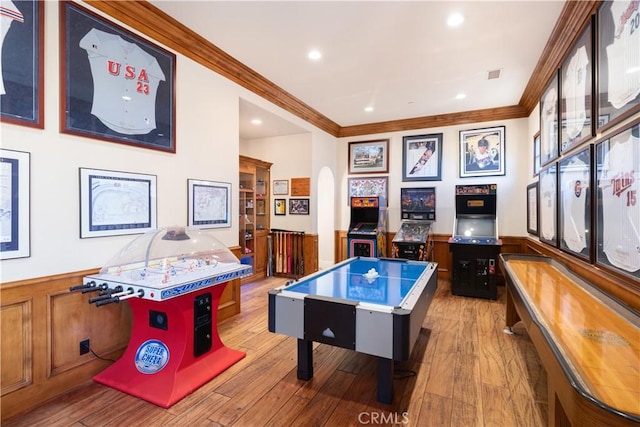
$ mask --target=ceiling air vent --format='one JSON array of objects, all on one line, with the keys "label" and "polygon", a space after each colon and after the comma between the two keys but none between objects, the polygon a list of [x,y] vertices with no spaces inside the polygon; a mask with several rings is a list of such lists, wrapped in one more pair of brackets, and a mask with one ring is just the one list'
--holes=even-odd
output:
[{"label": "ceiling air vent", "polygon": [[499,78],[501,73],[501,69],[496,69],[498,70],[492,70],[488,72],[488,78],[489,80],[493,79],[497,79]]}]

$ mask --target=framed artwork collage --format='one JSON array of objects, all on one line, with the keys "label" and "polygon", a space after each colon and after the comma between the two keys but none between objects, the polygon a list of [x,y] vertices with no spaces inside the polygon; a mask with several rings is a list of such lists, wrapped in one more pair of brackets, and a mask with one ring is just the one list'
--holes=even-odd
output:
[{"label": "framed artwork collage", "polygon": [[619,9],[615,2],[604,1],[582,30],[558,69],[552,75],[540,99],[540,130],[533,138],[533,173],[535,181],[527,186],[527,230],[541,241],[587,262],[637,280],[640,276],[640,204],[638,200],[640,182],[640,89],[638,45],[631,38],[618,35],[633,33],[638,19],[622,19],[625,11]]}]

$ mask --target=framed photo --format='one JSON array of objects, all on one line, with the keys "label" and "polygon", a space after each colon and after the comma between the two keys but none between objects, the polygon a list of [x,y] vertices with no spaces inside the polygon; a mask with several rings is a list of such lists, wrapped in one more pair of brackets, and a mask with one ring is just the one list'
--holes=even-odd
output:
[{"label": "framed photo", "polygon": [[539,239],[544,242],[557,247],[557,163],[553,163],[540,171],[539,178],[539,206],[538,210],[539,216],[538,220],[539,228]]},{"label": "framed photo", "polygon": [[287,180],[274,180],[273,183],[273,195],[288,195],[289,191],[289,181]]},{"label": "framed photo", "polygon": [[460,131],[460,177],[494,176],[505,175],[505,126],[497,127]]},{"label": "framed photo", "polygon": [[539,198],[538,189],[538,182],[528,184],[527,189],[527,229],[528,233],[534,235],[538,235],[538,196]]},{"label": "framed photo", "polygon": [[24,258],[30,256],[30,153],[4,149],[0,149],[0,189],[0,259],[7,259]]},{"label": "framed photo", "polygon": [[309,198],[290,198],[289,201],[289,214],[292,215],[296,214],[299,215],[309,215]]},{"label": "framed photo", "polygon": [[348,202],[350,206],[351,197],[379,196],[379,207],[386,207],[388,199],[388,177],[367,177],[365,178],[350,178],[348,181]]},{"label": "framed photo", "polygon": [[607,267],[636,280],[640,279],[640,230],[638,226],[640,222],[640,171],[637,167],[640,163],[640,118],[624,129],[595,145],[595,181],[596,231],[595,250],[596,264]]},{"label": "framed photo", "polygon": [[538,176],[541,166],[540,161],[540,132],[538,132],[534,135],[533,142],[533,176]]},{"label": "framed photo", "polygon": [[561,153],[571,150],[593,136],[592,115],[592,77],[594,68],[592,34],[593,27],[590,21],[586,26],[570,51],[560,69],[561,77],[560,81],[561,91],[561,131],[560,136],[561,140],[560,149]]},{"label": "framed photo", "polygon": [[125,172],[80,168],[80,238],[84,238],[143,233],[153,229],[157,228],[157,175],[136,174]]},{"label": "framed photo", "polygon": [[591,175],[591,167],[590,146],[568,157],[563,158],[559,164],[559,247],[565,251],[587,260],[591,260],[590,224],[591,220],[590,179]]},{"label": "framed photo", "polygon": [[286,199],[274,199],[274,215],[286,215]]},{"label": "framed photo", "polygon": [[407,136],[403,137],[403,172],[402,181],[441,181],[443,133],[438,134]]},{"label": "framed photo", "polygon": [[187,179],[188,191],[188,225],[203,228],[222,228],[231,226],[231,183],[189,179]]},{"label": "framed photo", "polygon": [[15,0],[2,5],[2,32],[4,39],[2,43],[2,72],[0,79],[0,121],[10,123],[38,128],[44,128],[44,109],[43,105],[44,77],[44,1],[19,1]]},{"label": "framed photo", "polygon": [[175,153],[175,55],[71,2],[60,2],[61,42],[61,131],[65,133],[146,148]]},{"label": "framed photo", "polygon": [[388,173],[389,165],[389,138],[384,140],[357,142],[349,142],[349,174],[384,173]]},{"label": "framed photo", "polygon": [[548,164],[559,156],[559,143],[558,126],[559,114],[558,105],[559,101],[558,94],[558,75],[556,73],[544,92],[541,99],[540,106],[540,127],[541,131],[540,140],[541,138],[540,161],[542,167]]},{"label": "framed photo", "polygon": [[599,116],[608,116],[608,122],[598,123],[599,127],[608,128],[635,114],[640,113],[640,78],[638,72],[640,65],[640,58],[638,51],[637,33],[639,24],[637,8],[633,11],[632,3],[608,1],[603,1],[598,10],[598,44],[597,103]]}]

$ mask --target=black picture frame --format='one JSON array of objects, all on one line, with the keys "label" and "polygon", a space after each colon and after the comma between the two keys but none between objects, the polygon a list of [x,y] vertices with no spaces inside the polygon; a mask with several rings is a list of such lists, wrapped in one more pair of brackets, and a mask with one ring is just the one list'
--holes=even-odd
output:
[{"label": "black picture frame", "polygon": [[534,182],[527,186],[527,231],[529,234],[537,236],[538,235],[539,221],[539,211],[538,207],[539,205],[539,201],[538,182]]},{"label": "black picture frame", "polygon": [[539,199],[538,216],[539,232],[538,236],[541,241],[556,247],[557,245],[557,201],[558,197],[557,192],[558,179],[557,175],[557,161],[541,169],[539,176]]},{"label": "black picture frame", "polygon": [[558,183],[559,205],[558,227],[559,235],[559,249],[591,262],[591,186],[590,182],[591,174],[591,148],[589,146],[559,161],[559,179]]},{"label": "black picture frame", "polygon": [[289,198],[289,215],[309,215],[309,204],[310,198]]},{"label": "black picture frame", "polygon": [[540,142],[541,146],[540,153],[540,163],[542,167],[547,165],[559,157],[559,137],[558,133],[559,113],[559,81],[558,72],[556,72],[543,93],[540,102]]},{"label": "black picture frame", "polygon": [[460,164],[460,178],[487,176],[502,176],[506,174],[505,162],[506,140],[506,130],[505,126],[498,126],[494,127],[460,131],[460,146],[459,150]]},{"label": "black picture frame", "polygon": [[408,136],[403,136],[403,171],[402,182],[419,181],[441,181],[442,162],[443,152],[443,133],[431,134]]},{"label": "black picture frame", "polygon": [[187,198],[188,226],[196,226],[203,229],[208,228],[220,228],[231,227],[231,219],[232,187],[231,183],[205,180],[187,179]]},{"label": "black picture frame", "polygon": [[538,176],[541,167],[540,148],[540,130],[533,136],[533,177]]},{"label": "black picture frame", "polygon": [[560,153],[564,153],[578,146],[594,136],[593,115],[593,75],[594,71],[593,36],[593,27],[590,20],[585,27],[567,55],[565,60],[561,66],[560,73],[561,98],[560,107],[561,119],[560,142]]},{"label": "black picture frame", "polygon": [[21,1],[13,0],[14,10],[8,7],[3,12],[3,26],[5,18],[9,21],[8,28],[2,44],[2,68],[0,98],[0,121],[20,125],[43,129],[44,123],[44,1]]},{"label": "black picture frame", "polygon": [[607,121],[597,123],[599,130],[607,129],[640,112],[640,64],[640,60],[637,52],[638,46],[633,40],[638,37],[633,33],[639,31],[638,24],[638,11],[627,10],[626,3],[622,2],[603,1],[598,10],[597,17],[597,105],[599,117],[608,117]]},{"label": "black picture frame", "polygon": [[30,153],[0,148],[0,175],[2,183],[0,187],[0,208],[2,212],[0,232],[0,260],[4,260],[30,257],[30,198],[31,176]]},{"label": "black picture frame", "polygon": [[595,231],[595,264],[636,280],[640,279],[640,253],[637,249],[640,245],[640,234],[637,226],[640,219],[640,171],[637,166],[640,162],[640,119],[637,119],[624,128],[596,143],[594,157]]},{"label": "black picture frame", "polygon": [[60,75],[61,99],[61,132],[91,138],[173,153],[176,153],[175,128],[175,75],[176,59],[175,55],[72,2],[65,1],[60,3],[61,69]]},{"label": "black picture frame", "polygon": [[274,199],[274,215],[278,216],[285,215],[286,215],[286,199]]}]

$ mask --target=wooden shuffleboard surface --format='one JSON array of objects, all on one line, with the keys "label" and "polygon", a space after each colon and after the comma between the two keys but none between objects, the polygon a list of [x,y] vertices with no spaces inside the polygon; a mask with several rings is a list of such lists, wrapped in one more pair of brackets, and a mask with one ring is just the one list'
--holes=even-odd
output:
[{"label": "wooden shuffleboard surface", "polygon": [[586,392],[599,401],[610,407],[625,413],[640,417],[640,317],[618,305],[616,301],[601,297],[592,289],[581,285],[552,263],[542,260],[513,258],[504,262],[527,305],[551,338],[564,359],[565,366],[572,370]]}]

